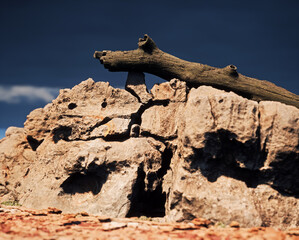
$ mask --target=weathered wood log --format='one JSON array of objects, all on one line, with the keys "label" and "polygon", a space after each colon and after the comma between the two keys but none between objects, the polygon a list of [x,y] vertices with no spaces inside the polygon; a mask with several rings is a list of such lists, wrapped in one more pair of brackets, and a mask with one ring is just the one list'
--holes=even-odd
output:
[{"label": "weathered wood log", "polygon": [[223,68],[218,68],[198,63],[185,61],[160,50],[149,36],[145,35],[144,37],[139,39],[138,48],[130,51],[95,51],[94,56],[110,71],[128,71],[145,72],[156,75],[168,81],[175,78],[186,81],[188,86],[195,87],[202,85],[209,85],[220,89],[233,91],[247,98],[259,101],[264,100],[278,101],[287,104],[295,106],[299,109],[299,96],[284,89],[270,82],[253,78],[247,77],[237,72],[237,68],[233,65],[229,65]]}]

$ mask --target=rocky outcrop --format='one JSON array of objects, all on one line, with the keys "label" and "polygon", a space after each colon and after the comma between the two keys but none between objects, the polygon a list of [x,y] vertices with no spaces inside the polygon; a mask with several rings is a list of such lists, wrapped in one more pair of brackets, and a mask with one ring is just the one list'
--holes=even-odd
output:
[{"label": "rocky outcrop", "polygon": [[232,92],[227,92],[204,86],[188,89],[185,83],[176,79],[157,85],[148,94],[144,81],[144,75],[139,73],[129,73],[126,89],[116,89],[103,82],[94,82],[91,78],[70,89],[61,90],[58,97],[42,109],[37,109],[29,114],[23,128],[9,128],[6,133],[6,137],[0,141],[0,161],[1,165],[0,186],[1,201],[14,200],[25,206],[39,209],[53,206],[67,212],[78,212],[83,211],[93,214],[115,217],[137,216],[164,217],[168,220],[183,221],[200,217],[227,224],[233,221],[238,221],[242,227],[259,226],[270,226],[283,228],[299,226],[299,167],[299,110],[295,107],[276,102],[255,102],[239,96]]}]

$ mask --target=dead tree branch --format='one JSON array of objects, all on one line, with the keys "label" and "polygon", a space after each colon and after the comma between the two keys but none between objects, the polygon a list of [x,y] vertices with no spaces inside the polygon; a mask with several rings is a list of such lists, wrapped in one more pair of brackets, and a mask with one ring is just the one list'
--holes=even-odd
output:
[{"label": "dead tree branch", "polygon": [[144,37],[139,39],[138,48],[130,51],[95,51],[94,56],[110,71],[123,71],[127,72],[131,71],[140,72],[145,72],[156,75],[168,81],[174,78],[176,78],[187,82],[188,86],[195,87],[202,85],[207,85],[226,90],[230,90],[248,98],[259,101],[264,100],[278,101],[287,104],[295,106],[299,109],[299,96],[284,89],[270,82],[253,78],[247,77],[237,72],[237,68],[233,65],[229,65],[223,68],[218,68],[198,63],[185,61],[162,51],[158,48],[153,40],[146,34]]}]

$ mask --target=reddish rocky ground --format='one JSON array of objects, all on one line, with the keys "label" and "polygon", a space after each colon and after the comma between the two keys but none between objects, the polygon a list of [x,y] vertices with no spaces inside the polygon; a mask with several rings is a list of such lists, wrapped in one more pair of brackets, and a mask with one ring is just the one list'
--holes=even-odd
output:
[{"label": "reddish rocky ground", "polygon": [[2,205],[0,209],[0,239],[99,239],[103,240],[122,239],[149,239],[158,240],[163,239],[168,240],[173,239],[216,240],[253,239],[257,240],[262,239],[280,240],[299,239],[299,228],[283,231],[271,228],[256,227],[254,228],[238,228],[238,223],[232,223],[231,226],[213,225],[207,220],[200,219],[196,219],[189,223],[163,223],[140,218],[126,218],[118,219],[106,217],[92,216],[86,213],[68,214],[61,213],[59,209],[50,208],[43,210],[33,210],[22,207],[10,206],[12,207]]}]

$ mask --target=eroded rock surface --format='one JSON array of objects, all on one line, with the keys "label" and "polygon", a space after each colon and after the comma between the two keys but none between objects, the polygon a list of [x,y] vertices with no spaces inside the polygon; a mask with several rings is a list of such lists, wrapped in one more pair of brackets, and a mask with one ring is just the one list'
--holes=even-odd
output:
[{"label": "eroded rock surface", "polygon": [[176,79],[154,86],[150,93],[147,92],[143,75],[139,73],[129,73],[126,90],[113,88],[106,82],[94,82],[91,78],[70,89],[61,90],[58,97],[42,109],[37,109],[29,114],[23,128],[9,128],[4,139],[0,140],[0,162],[1,166],[0,185],[1,201],[14,200],[25,206],[38,209],[50,207],[55,207],[67,212],[85,212],[113,217],[139,216],[160,217],[173,221],[184,221],[196,218],[204,218],[227,224],[236,220],[241,227],[266,226],[285,228],[299,226],[299,167],[299,109],[277,102],[257,102],[246,99],[231,92],[227,92],[204,86],[188,89],[185,83]]}]

